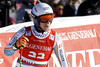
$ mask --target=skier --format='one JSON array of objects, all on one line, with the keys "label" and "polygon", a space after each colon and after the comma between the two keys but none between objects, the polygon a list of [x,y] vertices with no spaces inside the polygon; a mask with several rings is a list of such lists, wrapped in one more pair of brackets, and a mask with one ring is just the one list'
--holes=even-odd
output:
[{"label": "skier", "polygon": [[51,56],[53,50],[54,50],[57,57],[60,63],[61,67],[69,67],[69,64],[68,59],[65,54],[63,47],[63,43],[62,41],[56,32],[51,29],[50,28],[51,22],[52,24],[53,16],[53,12],[52,8],[47,4],[45,3],[39,3],[37,4],[33,7],[31,12],[33,19],[34,25],[28,27],[24,27],[17,32],[12,38],[8,45],[5,47],[4,52],[5,55],[10,56],[14,54],[18,49],[20,50],[20,54],[17,61],[16,67],[21,67],[19,66],[24,67],[48,67],[49,60]]}]

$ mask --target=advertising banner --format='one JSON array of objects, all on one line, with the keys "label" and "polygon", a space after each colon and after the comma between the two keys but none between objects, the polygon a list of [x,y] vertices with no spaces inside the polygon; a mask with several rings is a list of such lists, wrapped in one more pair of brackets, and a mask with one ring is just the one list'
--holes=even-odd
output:
[{"label": "advertising banner", "polygon": [[[71,67],[100,67],[100,22],[99,18],[100,16],[98,15],[96,16],[79,17],[64,18],[66,17],[59,18],[55,18],[52,23],[51,28],[57,32],[58,32],[59,37],[60,36],[64,43],[64,48],[66,52],[66,56],[68,57]],[[19,52],[20,51],[16,51],[14,55],[10,56],[8,56],[4,55],[4,49],[7,44],[8,44],[11,38],[18,30],[24,26],[29,26],[34,24],[31,22],[27,22],[25,23],[24,23],[8,26],[0,29],[0,67],[15,67],[16,62]],[[49,62],[49,67],[60,67],[59,63],[54,53],[53,52]]]}]

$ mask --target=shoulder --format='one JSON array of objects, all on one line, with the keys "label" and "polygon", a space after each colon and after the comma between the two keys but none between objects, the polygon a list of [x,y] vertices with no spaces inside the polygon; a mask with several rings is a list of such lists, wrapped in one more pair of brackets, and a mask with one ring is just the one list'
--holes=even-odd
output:
[{"label": "shoulder", "polygon": [[31,30],[31,26],[27,26],[29,27],[24,27],[20,29],[17,33],[21,34],[25,33],[26,30]]}]

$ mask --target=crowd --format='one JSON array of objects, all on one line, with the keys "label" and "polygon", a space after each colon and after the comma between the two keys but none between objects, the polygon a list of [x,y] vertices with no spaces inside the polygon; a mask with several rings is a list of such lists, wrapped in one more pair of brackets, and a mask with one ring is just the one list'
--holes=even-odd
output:
[{"label": "crowd", "polygon": [[[10,18],[8,19],[12,18],[16,20],[12,22],[14,22],[14,24],[16,24],[26,22],[33,20],[32,19],[30,13],[32,12],[30,12],[33,6],[37,4],[39,2],[43,2],[48,4],[53,8],[54,14],[54,18],[59,17],[64,17],[79,16],[84,16],[89,15],[100,14],[100,0],[12,0],[14,1],[10,0],[8,1],[11,1],[9,5],[10,5],[9,8],[10,12],[9,10],[9,16]],[[1,20],[2,18],[0,17],[1,18],[0,21],[0,26],[2,26],[2,20]],[[10,20],[8,24],[9,25],[12,20]],[[4,0],[1,0],[0,3],[3,1]],[[1,4],[0,6],[1,8]],[[1,13],[0,15],[2,15]]]}]

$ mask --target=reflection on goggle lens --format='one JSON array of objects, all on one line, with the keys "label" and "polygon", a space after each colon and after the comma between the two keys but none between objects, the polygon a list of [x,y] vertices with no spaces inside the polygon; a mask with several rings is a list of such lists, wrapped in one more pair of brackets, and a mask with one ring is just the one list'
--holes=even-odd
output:
[{"label": "reflection on goggle lens", "polygon": [[48,21],[52,22],[53,16],[51,13],[50,15],[48,15],[40,16],[40,22],[45,23]]}]

